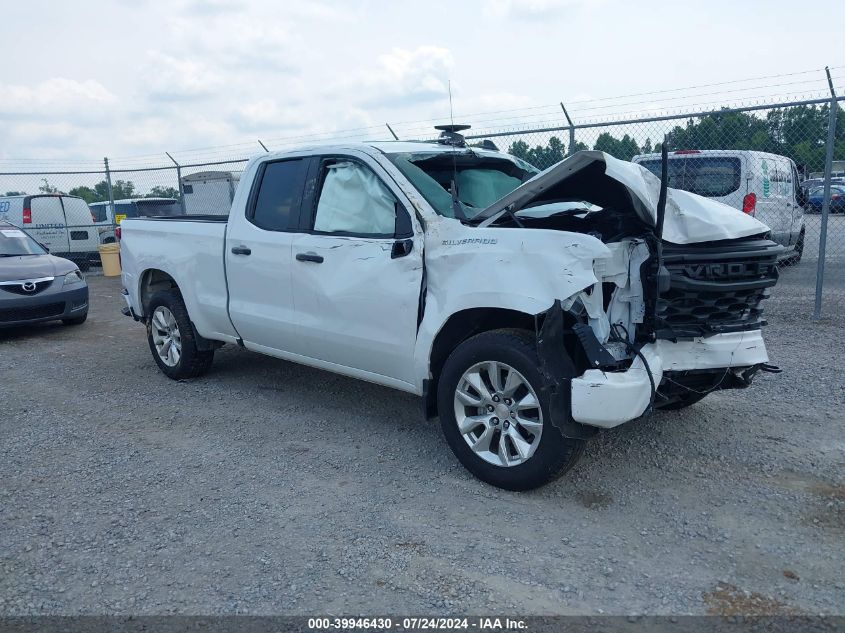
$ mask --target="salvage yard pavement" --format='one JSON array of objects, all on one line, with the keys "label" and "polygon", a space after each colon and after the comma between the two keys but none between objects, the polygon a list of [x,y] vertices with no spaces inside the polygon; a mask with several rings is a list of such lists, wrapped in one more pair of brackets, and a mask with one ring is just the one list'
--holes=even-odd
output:
[{"label": "salvage yard pavement", "polygon": [[50,325],[0,334],[0,615],[99,613],[184,613],[325,614],[426,612],[552,614],[672,614],[687,613],[842,614],[845,607],[845,389],[842,372],[845,263],[833,260],[826,271],[824,320],[811,321],[815,261],[785,269],[767,306],[766,339],[772,362],[785,369],[781,375],[760,375],[749,390],[715,393],[685,411],[655,414],[597,436],[576,468],[557,482],[531,493],[510,493],[479,483],[452,458],[436,423],[424,421],[417,397],[226,346],[204,378],[178,384],[162,376],[151,358],[143,327],[120,315],[120,280],[92,276],[90,320],[77,328]]}]

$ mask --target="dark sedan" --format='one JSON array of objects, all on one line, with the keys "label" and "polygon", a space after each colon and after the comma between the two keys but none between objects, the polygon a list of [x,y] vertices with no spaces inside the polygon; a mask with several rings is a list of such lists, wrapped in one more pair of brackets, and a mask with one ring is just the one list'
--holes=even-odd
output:
[{"label": "dark sedan", "polygon": [[[831,213],[845,213],[845,186],[841,185],[831,185],[830,191],[831,195],[829,209]],[[810,194],[808,198],[808,209],[809,211],[818,213],[822,211],[824,196],[824,187],[817,187],[810,190]]]},{"label": "dark sedan", "polygon": [[88,287],[76,264],[68,260],[50,255],[47,250],[22,230],[0,220],[0,328],[57,320],[61,320],[65,325],[78,325],[86,320],[88,312]]}]

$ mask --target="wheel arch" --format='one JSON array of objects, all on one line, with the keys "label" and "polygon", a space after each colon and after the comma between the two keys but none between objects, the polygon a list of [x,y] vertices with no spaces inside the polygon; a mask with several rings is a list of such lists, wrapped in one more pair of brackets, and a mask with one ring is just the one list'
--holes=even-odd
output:
[{"label": "wheel arch", "polygon": [[455,348],[470,337],[483,332],[500,329],[515,329],[526,330],[535,335],[539,320],[543,315],[534,315],[514,309],[495,307],[478,307],[461,310],[449,316],[434,337],[428,356],[429,377],[424,383],[423,394],[426,419],[437,417],[437,387],[440,375],[447,358]]},{"label": "wheel arch", "polygon": [[140,277],[139,284],[139,292],[140,306],[145,316],[148,316],[148,304],[150,299],[156,292],[174,289],[179,290],[178,284],[174,278],[170,274],[165,271],[160,269],[151,268],[144,271]]}]

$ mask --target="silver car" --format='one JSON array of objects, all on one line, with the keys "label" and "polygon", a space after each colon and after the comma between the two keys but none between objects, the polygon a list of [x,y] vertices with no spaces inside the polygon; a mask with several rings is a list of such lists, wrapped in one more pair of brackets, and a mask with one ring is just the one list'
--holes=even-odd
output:
[{"label": "silver car", "polygon": [[0,328],[24,325],[33,323],[60,320],[67,325],[79,325],[87,319],[89,293],[87,284],[77,265],[69,260],[50,255],[46,249],[23,230],[9,223],[0,221]]}]

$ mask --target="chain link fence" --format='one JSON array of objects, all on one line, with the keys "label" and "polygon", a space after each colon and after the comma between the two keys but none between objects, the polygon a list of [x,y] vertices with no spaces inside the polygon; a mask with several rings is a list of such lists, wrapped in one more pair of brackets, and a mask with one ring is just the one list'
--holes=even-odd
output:
[{"label": "chain link fence", "polygon": [[[579,150],[601,150],[622,160],[638,162],[659,175],[661,142],[668,144],[670,185],[711,197],[757,217],[771,228],[774,239],[796,250],[792,262],[808,269],[815,266],[815,274],[805,276],[817,282],[816,317],[820,312],[825,265],[830,276],[845,273],[845,116],[840,97],[832,97],[657,116],[584,123],[573,122],[562,104],[558,120],[494,127],[475,126],[465,138],[473,145],[489,140],[499,148],[544,169]],[[0,172],[0,216],[16,224],[27,220],[14,214],[13,196],[63,193],[83,198],[91,207],[97,244],[116,240],[115,229],[125,217],[190,214],[227,214],[248,157],[256,152],[284,149],[291,144],[283,141],[267,145],[259,141],[253,152],[242,147],[212,160],[181,162],[167,154],[156,164],[129,166],[104,161],[101,168],[75,171],[27,170]],[[30,229],[49,223],[50,238],[59,246],[51,249],[80,259],[77,246],[91,249],[91,226],[77,223],[36,217],[41,211],[31,206]],[[433,139],[434,131],[385,126],[383,137],[368,140]],[[351,133],[341,140],[365,140]]]}]

